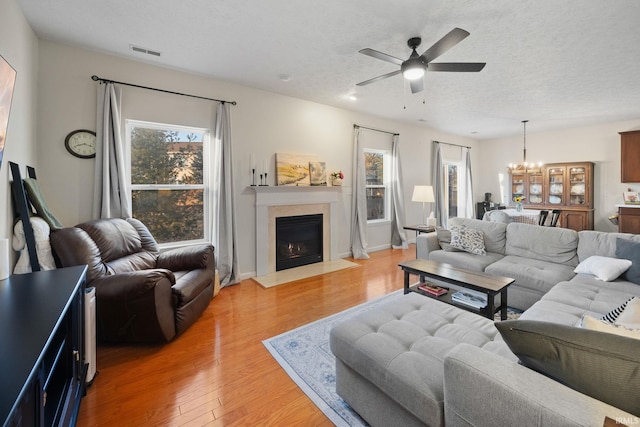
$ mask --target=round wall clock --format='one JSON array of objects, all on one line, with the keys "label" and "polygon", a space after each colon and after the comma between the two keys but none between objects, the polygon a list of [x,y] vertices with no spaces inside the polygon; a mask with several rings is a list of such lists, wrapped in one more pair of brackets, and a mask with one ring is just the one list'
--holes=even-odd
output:
[{"label": "round wall clock", "polygon": [[67,135],[65,139],[65,146],[69,153],[77,157],[85,159],[90,158],[94,158],[96,154],[96,133],[89,130],[75,130]]}]

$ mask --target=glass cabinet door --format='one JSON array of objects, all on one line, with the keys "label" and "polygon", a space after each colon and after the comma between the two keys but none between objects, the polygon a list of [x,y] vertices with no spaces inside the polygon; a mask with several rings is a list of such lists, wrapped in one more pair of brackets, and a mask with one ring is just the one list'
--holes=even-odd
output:
[{"label": "glass cabinet door", "polygon": [[515,197],[520,196],[525,196],[525,174],[512,174],[511,179],[511,194],[512,202]]},{"label": "glass cabinet door", "polygon": [[529,204],[543,204],[543,178],[542,173],[530,173],[528,177],[528,200],[525,201]]},{"label": "glass cabinet door", "polygon": [[585,167],[571,167],[569,170],[569,182],[570,180],[569,204],[578,206],[586,204],[586,171]]},{"label": "glass cabinet door", "polygon": [[564,168],[549,168],[548,171],[549,189],[549,193],[547,202],[551,205],[560,205],[564,204],[564,199],[563,195],[564,191]]}]

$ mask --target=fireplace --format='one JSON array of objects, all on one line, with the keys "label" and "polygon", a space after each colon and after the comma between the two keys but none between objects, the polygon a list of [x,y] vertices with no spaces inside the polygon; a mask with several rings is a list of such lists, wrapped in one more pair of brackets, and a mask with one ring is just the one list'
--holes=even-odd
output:
[{"label": "fireplace", "polygon": [[255,191],[256,197],[256,275],[260,277],[276,273],[276,218],[291,216],[322,215],[322,263],[339,259],[337,248],[341,230],[340,223],[339,196],[343,187],[334,187],[312,186],[305,187],[287,186],[256,186],[251,188]]},{"label": "fireplace", "polygon": [[304,215],[280,217],[276,217],[276,271],[292,268],[323,261],[323,214],[314,214],[312,215]]}]

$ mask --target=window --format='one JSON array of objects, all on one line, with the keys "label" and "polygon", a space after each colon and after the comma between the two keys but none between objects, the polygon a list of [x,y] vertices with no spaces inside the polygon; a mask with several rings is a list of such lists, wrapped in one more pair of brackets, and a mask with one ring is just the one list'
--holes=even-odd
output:
[{"label": "window", "polygon": [[209,131],[205,129],[127,120],[127,140],[130,157],[130,172],[132,207],[132,215],[146,225],[159,244],[181,243],[204,240],[208,229],[206,218],[209,201],[205,185],[209,163],[208,159]]},{"label": "window", "polygon": [[444,162],[444,172],[446,176],[444,180],[445,186],[445,206],[447,207],[448,217],[450,218],[459,216],[458,213],[459,202],[458,197],[458,184],[460,181],[459,173],[462,169],[462,165],[458,162]]},{"label": "window", "polygon": [[388,220],[389,205],[388,198],[388,177],[385,171],[388,171],[388,162],[389,152],[384,150],[366,149],[364,151],[365,162],[366,182],[367,214],[367,219],[369,222],[376,221],[384,221]]}]

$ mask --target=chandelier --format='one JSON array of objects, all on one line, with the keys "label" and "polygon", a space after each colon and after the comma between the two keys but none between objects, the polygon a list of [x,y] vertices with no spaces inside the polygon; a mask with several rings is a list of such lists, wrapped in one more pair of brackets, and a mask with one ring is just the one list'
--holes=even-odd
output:
[{"label": "chandelier", "polygon": [[523,120],[523,161],[520,163],[512,163],[508,165],[509,172],[512,174],[515,173],[525,173],[532,169],[538,169],[544,164],[541,162],[536,163],[532,162],[527,162],[526,136],[526,125],[529,120]]}]

